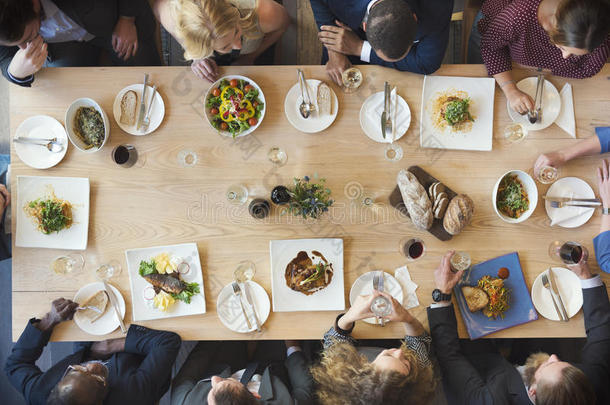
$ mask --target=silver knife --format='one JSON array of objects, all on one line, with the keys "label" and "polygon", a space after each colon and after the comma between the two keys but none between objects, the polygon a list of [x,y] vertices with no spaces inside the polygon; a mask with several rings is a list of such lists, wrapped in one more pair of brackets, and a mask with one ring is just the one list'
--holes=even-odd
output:
[{"label": "silver knife", "polygon": [[385,81],[384,88],[384,110],[381,116],[381,125],[382,135],[385,140],[386,137],[386,117],[389,113],[388,109],[389,91],[389,83]]},{"label": "silver knife", "polygon": [[243,282],[246,301],[249,305],[251,308],[254,315],[254,316],[257,332],[261,332],[260,320],[259,319],[253,302],[254,302],[251,298],[250,290],[249,286],[247,282],[245,282],[244,284]]},{"label": "silver knife", "polygon": [[600,201],[599,199],[595,198],[581,198],[575,197],[577,198],[563,197],[556,197],[546,196],[546,195],[542,198],[549,201],[562,202],[580,202],[599,203]]},{"label": "silver knife", "polygon": [[139,130],[142,125],[143,120],[146,113],[146,94],[148,78],[148,74],[145,74],[144,79],[143,89],[142,92],[140,105],[137,123],[137,130],[138,128]]},{"label": "silver knife", "polygon": [[123,320],[121,316],[116,298],[113,292],[110,287],[104,279],[103,281],[104,287],[109,299],[112,306],[119,321],[120,328],[123,333],[127,333]]},{"label": "silver knife", "polygon": [[559,290],[557,289],[555,277],[551,267],[550,269],[549,267],[549,280],[553,294],[558,298],[559,306],[560,310],[562,314],[563,321],[569,321],[569,317],[568,316],[564,305],[560,293],[559,295]]}]

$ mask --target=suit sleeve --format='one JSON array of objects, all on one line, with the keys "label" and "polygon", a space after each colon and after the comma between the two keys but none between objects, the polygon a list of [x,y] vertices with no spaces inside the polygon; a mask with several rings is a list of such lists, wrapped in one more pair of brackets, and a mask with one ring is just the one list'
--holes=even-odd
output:
[{"label": "suit sleeve", "polygon": [[26,87],[31,87],[31,85],[34,80],[34,75],[29,76],[23,80],[18,80],[14,78],[9,74],[8,69],[13,57],[19,49],[18,47],[8,47],[0,46],[0,69],[2,70],[2,74],[6,79],[15,84]]},{"label": "suit sleeve", "polygon": [[[606,231],[596,236],[593,241],[596,259],[599,266],[605,273],[610,273],[610,231]],[[604,151],[604,143],[602,143],[602,139],[600,137],[600,142],[602,145],[602,151]],[[608,131],[608,136],[610,139],[610,131]]]},{"label": "suit sleeve", "polygon": [[309,371],[309,365],[304,355],[301,351],[295,351],[286,359],[285,364],[292,388],[292,396],[296,403],[301,404],[314,404],[314,386],[313,379]]},{"label": "suit sleeve", "polygon": [[144,359],[140,364],[139,368],[129,378],[129,385],[133,388],[134,392],[161,394],[157,392],[171,376],[172,367],[180,348],[181,340],[179,336],[173,332],[159,331],[132,324],[128,331],[125,344],[125,352],[142,356]]},{"label": "suit sleeve", "polygon": [[310,0],[310,2],[314,16],[315,21],[319,31],[322,25],[335,25],[335,21],[336,17],[330,9],[328,5],[328,1],[324,0]]},{"label": "suit sleeve", "polygon": [[592,373],[587,373],[589,378],[593,380],[597,380],[602,384],[607,386],[607,383],[610,379],[610,304],[607,291],[605,285],[596,287],[583,289],[583,308],[587,341],[583,349],[581,361],[585,367],[594,369]]},{"label": "suit sleeve", "polygon": [[137,16],[141,14],[141,10],[145,7],[150,7],[146,0],[118,0],[118,6],[119,16],[133,17]]},{"label": "suit sleeve", "polygon": [[30,403],[31,395],[36,392],[36,388],[43,373],[35,363],[38,359],[49,340],[51,335],[51,331],[43,332],[34,326],[35,319],[30,319],[25,329],[9,355],[5,367],[5,371],[11,384],[20,392],[24,395],[26,402]]},{"label": "suit sleeve", "polygon": [[432,341],[445,384],[450,392],[461,392],[467,403],[475,403],[481,405],[490,405],[495,404],[494,398],[479,373],[461,351],[457,330],[457,323],[453,306],[448,307],[428,308],[428,318],[432,337]]}]

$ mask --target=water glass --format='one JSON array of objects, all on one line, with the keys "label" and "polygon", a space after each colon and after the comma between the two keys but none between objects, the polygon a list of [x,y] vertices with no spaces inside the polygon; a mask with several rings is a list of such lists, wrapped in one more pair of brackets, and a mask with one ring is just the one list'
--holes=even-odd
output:
[{"label": "water glass", "polygon": [[503,136],[505,140],[511,143],[518,142],[522,140],[527,136],[528,132],[527,128],[523,125],[519,123],[512,123],[508,125],[504,128]]},{"label": "water glass", "polygon": [[252,280],[256,272],[256,268],[254,263],[248,259],[244,261],[240,262],[238,266],[234,272],[234,280],[241,283]]},{"label": "water glass", "polygon": [[383,318],[391,314],[392,310],[392,305],[389,299],[384,296],[380,295],[373,300],[370,308],[372,313],[375,315],[377,322],[382,326],[386,326]]},{"label": "water glass", "polygon": [[384,152],[384,156],[387,161],[389,161],[393,162],[401,160],[403,156],[403,150],[398,144],[394,143],[389,143],[385,148]]},{"label": "water glass", "polygon": [[247,200],[248,196],[248,191],[246,187],[242,185],[236,184],[231,186],[227,189],[226,196],[227,200],[231,203],[236,205],[240,205],[244,204]]},{"label": "water glass", "polygon": [[66,275],[74,271],[81,271],[84,267],[84,258],[82,254],[76,253],[72,253],[56,257],[51,263],[50,267],[52,271],[56,274],[61,275]]},{"label": "water glass", "polygon": [[287,160],[287,155],[285,151],[280,147],[275,146],[275,147],[270,148],[268,152],[268,159],[274,164],[278,166],[282,166],[286,164]]},{"label": "water glass", "polygon": [[120,274],[122,269],[121,264],[116,260],[111,260],[106,263],[99,266],[95,273],[97,278],[101,280],[107,280],[111,278]]},{"label": "water glass", "polygon": [[191,150],[185,149],[186,150],[181,150],[178,154],[178,162],[180,166],[185,167],[191,167],[195,166],[198,160],[198,156],[195,152]]},{"label": "water glass", "polygon": [[471,265],[471,259],[470,255],[466,252],[458,251],[451,257],[450,264],[452,272],[456,273],[460,271],[467,270]]},{"label": "water glass", "polygon": [[540,183],[545,184],[550,184],[557,180],[559,176],[559,171],[557,168],[550,166],[544,166],[539,170],[538,170],[536,174],[536,178]]}]

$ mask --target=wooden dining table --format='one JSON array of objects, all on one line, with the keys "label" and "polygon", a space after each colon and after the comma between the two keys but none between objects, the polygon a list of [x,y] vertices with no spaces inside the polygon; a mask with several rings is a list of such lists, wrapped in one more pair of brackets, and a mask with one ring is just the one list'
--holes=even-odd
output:
[{"label": "wooden dining table", "polygon": [[[206,121],[203,101],[210,84],[195,77],[189,67],[153,67],[49,68],[38,73],[32,88],[10,87],[10,118],[11,138],[21,122],[32,115],[46,114],[64,123],[67,107],[78,97],[92,97],[107,113],[111,122],[110,137],[102,151],[86,154],[70,145],[65,158],[55,167],[42,171],[25,166],[11,146],[12,231],[15,236],[17,212],[16,180],[18,175],[88,177],[91,185],[88,242],[84,270],[60,276],[49,269],[51,261],[66,250],[13,247],[12,288],[12,337],[16,341],[30,318],[43,316],[57,297],[73,298],[79,288],[96,280],[95,269],[102,263],[118,259],[123,271],[111,279],[126,301],[125,323],[132,324],[132,296],[125,258],[126,249],[196,242],[200,253],[207,312],[201,315],[137,322],[147,327],[175,331],[185,340],[271,339],[320,339],[333,323],[340,311],[271,312],[260,333],[238,334],[224,327],[216,313],[216,300],[221,289],[233,280],[233,271],[244,259],[256,263],[255,279],[272,297],[269,244],[270,240],[308,238],[343,238],[344,247],[344,287],[346,309],[351,285],[362,273],[378,269],[391,273],[407,263],[420,305],[409,311],[427,327],[427,311],[435,285],[433,272],[447,249],[467,251],[475,264],[510,252],[518,252],[528,290],[539,273],[552,265],[547,249],[553,240],[576,240],[591,251],[590,263],[609,287],[610,276],[600,271],[594,259],[592,240],[599,230],[600,210],[583,226],[573,229],[552,226],[541,201],[530,218],[520,224],[506,224],[494,212],[491,195],[496,181],[510,169],[531,170],[538,154],[571,145],[594,134],[594,127],[610,124],[610,64],[594,77],[580,81],[550,76],[546,78],[560,90],[566,82],[573,85],[577,140],[555,125],[529,134],[522,142],[510,143],[503,139],[503,128],[510,122],[505,97],[496,85],[493,118],[493,151],[485,152],[421,149],[419,139],[423,76],[376,66],[360,66],[365,79],[359,91],[348,95],[328,79],[323,66],[301,66],[307,77],[327,81],[338,97],[338,114],[333,124],[321,133],[301,133],[288,122],[284,112],[284,99],[289,89],[297,83],[296,66],[221,67],[220,74],[239,74],[251,78],[263,89],[267,109],[260,127],[248,136],[233,139],[219,135]],[[417,164],[457,192],[468,194],[475,202],[475,213],[470,226],[446,243],[419,229],[388,203],[399,170]],[[268,198],[276,185],[291,185],[295,177],[324,177],[336,203],[319,220],[305,220],[282,214],[276,206],[264,221],[251,218],[246,205],[235,206],[226,201],[226,189],[234,183],[246,186],[251,197]],[[366,137],[359,123],[359,111],[367,96],[383,90],[384,81],[389,81],[410,106],[412,123],[399,142],[405,155],[398,163],[384,160],[384,145]],[[165,117],[159,128],[148,136],[133,136],[121,131],[113,115],[113,101],[122,87],[141,82],[147,72],[165,101]],[[504,338],[585,336],[582,311],[566,323],[541,319],[489,335]],[[596,171],[601,157],[595,156],[572,161],[560,168],[560,177],[577,176],[597,190]],[[398,338],[404,335],[403,325],[392,323],[382,327],[358,322],[352,334],[357,338]],[[122,336],[119,329],[106,336],[90,336],[70,321],[56,326],[51,339],[58,341],[96,340]],[[113,147],[127,143],[136,146],[140,160],[131,168],[120,167],[110,158]],[[401,238],[417,237],[425,241],[425,256],[408,264],[398,248]],[[444,65],[434,75],[465,77],[487,77],[483,65]],[[275,146],[285,149],[288,159],[282,167],[269,162],[268,150]],[[178,163],[178,152],[187,149],[197,153],[197,165],[185,168]],[[366,208],[352,198],[354,190],[372,196],[375,205]],[[459,337],[468,337],[459,312],[456,308]],[[518,80],[535,73],[518,68],[513,73]],[[538,184],[540,196],[549,186]]]}]

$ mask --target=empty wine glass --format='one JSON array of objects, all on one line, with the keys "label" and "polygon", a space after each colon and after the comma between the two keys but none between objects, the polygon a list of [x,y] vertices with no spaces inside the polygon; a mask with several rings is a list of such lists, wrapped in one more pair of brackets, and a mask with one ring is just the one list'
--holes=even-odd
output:
[{"label": "empty wine glass", "polygon": [[287,160],[287,156],[286,152],[280,147],[277,146],[270,148],[268,152],[268,159],[273,163],[278,166],[282,166],[286,164]]},{"label": "empty wine glass", "polygon": [[538,170],[535,177],[540,183],[545,184],[550,184],[557,180],[559,176],[559,171],[557,168],[550,166],[544,166]]},{"label": "empty wine glass", "polygon": [[116,260],[111,260],[106,263],[101,265],[96,269],[95,273],[97,278],[101,280],[107,280],[120,274],[122,269],[121,264]]},{"label": "empty wine glass", "polygon": [[384,158],[388,161],[392,161],[392,162],[401,160],[403,156],[403,150],[401,146],[393,142],[391,143],[386,145],[384,152]]},{"label": "empty wine glass", "polygon": [[83,254],[75,253],[68,254],[56,257],[51,263],[50,267],[52,271],[56,274],[61,275],[66,275],[74,271],[81,271],[84,267],[84,259]]},{"label": "empty wine glass", "polygon": [[504,134],[503,132],[504,139],[510,143],[514,143],[523,140],[527,136],[528,132],[527,128],[523,125],[519,123],[511,123],[504,128]]},{"label": "empty wine glass", "polygon": [[370,308],[372,313],[376,316],[376,320],[381,326],[385,326],[384,317],[390,315],[392,311],[392,305],[389,299],[382,295],[378,295],[373,301]]},{"label": "empty wine glass", "polygon": [[236,184],[232,185],[227,189],[226,196],[227,199],[230,203],[238,205],[244,204],[247,200],[248,196],[248,191],[246,187],[242,185]]},{"label": "empty wine glass", "polygon": [[177,159],[178,159],[178,163],[183,167],[190,167],[195,166],[198,160],[198,156],[195,152],[191,150],[186,149],[179,151]]},{"label": "empty wine glass", "polygon": [[256,272],[256,268],[254,263],[248,259],[244,261],[240,262],[238,266],[234,272],[234,280],[242,283],[247,281],[252,280]]}]

